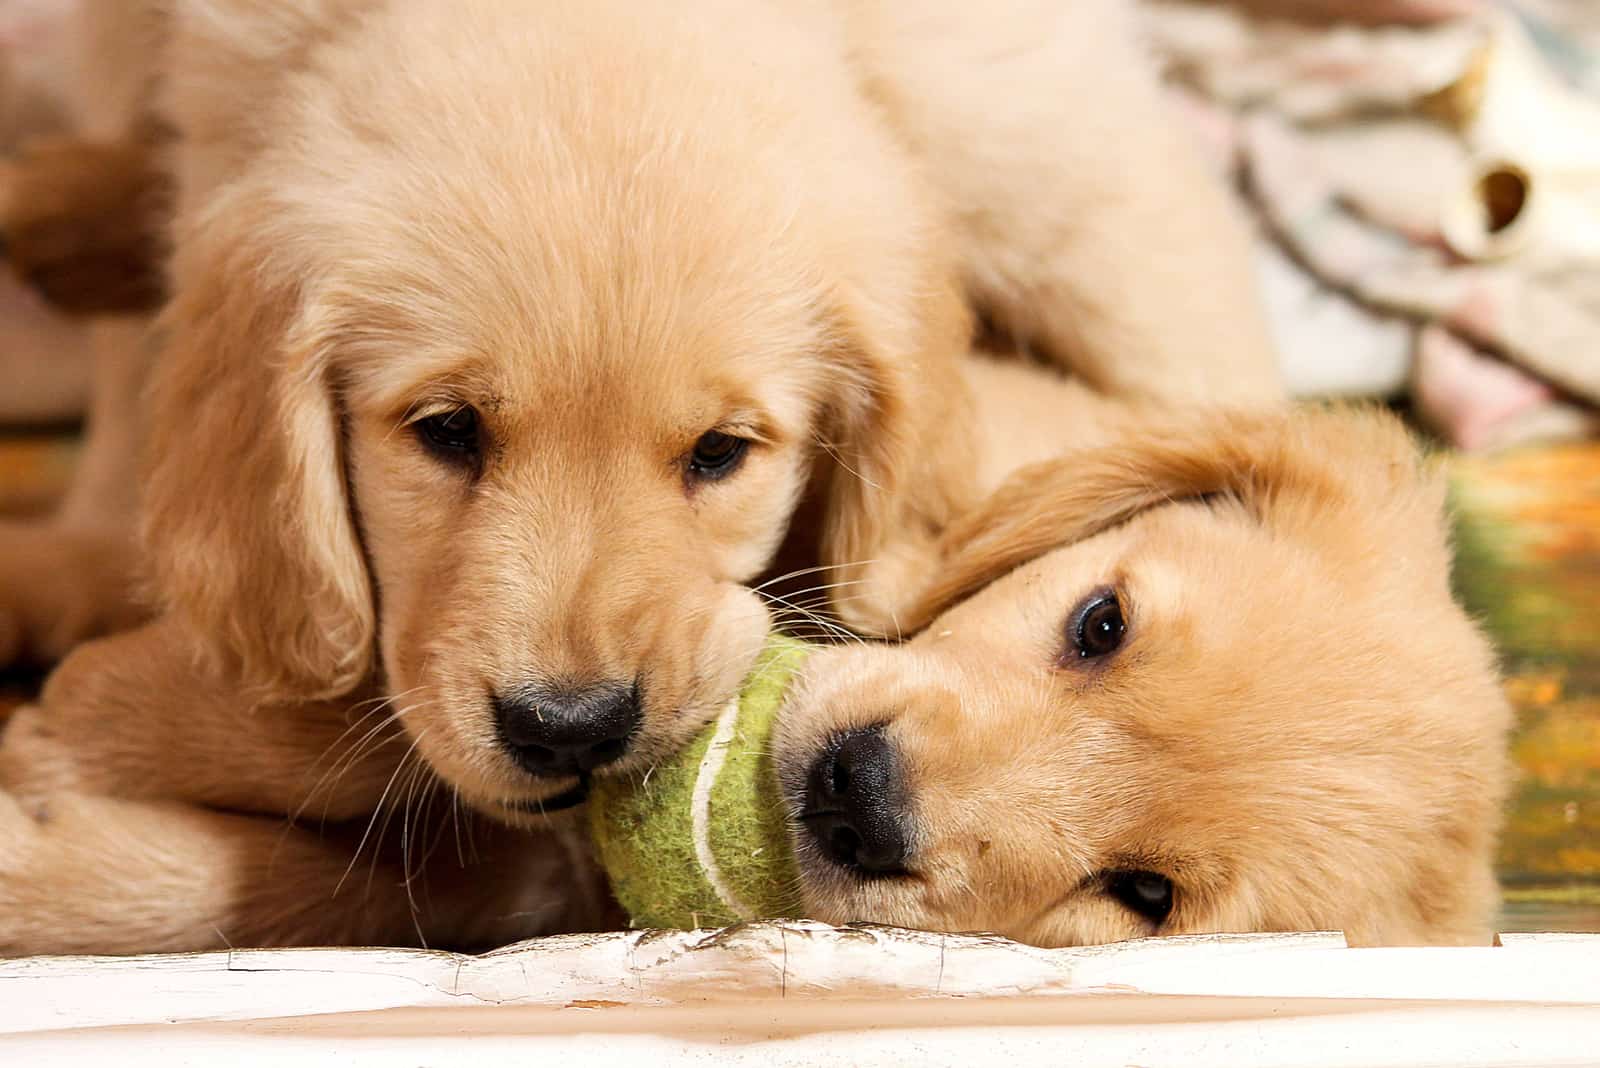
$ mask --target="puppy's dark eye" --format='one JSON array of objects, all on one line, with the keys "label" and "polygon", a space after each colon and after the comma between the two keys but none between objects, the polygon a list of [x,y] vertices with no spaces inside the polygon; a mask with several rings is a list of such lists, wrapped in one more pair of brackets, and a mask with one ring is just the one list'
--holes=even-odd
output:
[{"label": "puppy's dark eye", "polygon": [[1163,922],[1172,911],[1174,890],[1172,883],[1167,877],[1148,871],[1113,871],[1106,875],[1106,890],[1109,895],[1131,911],[1156,924]]},{"label": "puppy's dark eye", "polygon": [[480,448],[480,426],[476,411],[467,405],[453,410],[424,418],[413,424],[420,439],[431,451],[445,459],[453,461],[465,461],[475,458]]},{"label": "puppy's dark eye", "polygon": [[739,467],[748,449],[749,441],[720,431],[713,430],[705,433],[697,441],[690,457],[688,467],[690,476],[705,481],[713,481],[726,477]]},{"label": "puppy's dark eye", "polygon": [[1106,656],[1116,651],[1122,644],[1126,628],[1120,603],[1115,590],[1104,588],[1093,592],[1077,607],[1069,618],[1068,631],[1068,659],[1088,660]]}]

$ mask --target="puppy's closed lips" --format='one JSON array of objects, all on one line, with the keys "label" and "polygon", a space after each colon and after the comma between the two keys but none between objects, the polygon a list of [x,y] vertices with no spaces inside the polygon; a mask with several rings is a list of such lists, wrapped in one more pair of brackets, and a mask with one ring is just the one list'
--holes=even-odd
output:
[{"label": "puppy's closed lips", "polygon": [[520,800],[504,803],[503,807],[516,812],[539,816],[544,816],[576,807],[587,800],[590,787],[590,778],[586,774],[579,777],[575,785],[566,790],[549,797],[535,800]]}]

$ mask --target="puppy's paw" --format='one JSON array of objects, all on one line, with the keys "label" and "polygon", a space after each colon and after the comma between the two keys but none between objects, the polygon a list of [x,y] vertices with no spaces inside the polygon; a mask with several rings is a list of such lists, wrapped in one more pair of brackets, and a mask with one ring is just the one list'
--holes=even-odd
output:
[{"label": "puppy's paw", "polygon": [[0,522],[0,664],[51,664],[83,640],[130,627],[146,616],[132,596],[132,548],[120,537],[62,529],[45,523]]},{"label": "puppy's paw", "polygon": [[[24,869],[28,849],[36,836],[40,818],[48,820],[50,814],[45,801],[26,801],[0,787],[0,883],[20,876]],[[4,900],[4,887],[0,885],[0,902]]]},{"label": "puppy's paw", "polygon": [[62,880],[51,876],[49,854],[61,811],[59,799],[19,797],[0,786],[0,959],[50,952],[63,942],[50,929],[51,900],[63,892]]}]

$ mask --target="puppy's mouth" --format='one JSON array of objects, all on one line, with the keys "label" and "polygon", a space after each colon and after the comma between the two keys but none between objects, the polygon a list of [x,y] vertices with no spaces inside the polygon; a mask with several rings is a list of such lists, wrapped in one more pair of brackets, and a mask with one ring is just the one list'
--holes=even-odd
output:
[{"label": "puppy's mouth", "polygon": [[571,809],[583,804],[588,798],[592,778],[586,774],[580,776],[573,786],[552,796],[536,799],[520,799],[499,802],[500,807],[512,812],[535,816],[543,816]]}]

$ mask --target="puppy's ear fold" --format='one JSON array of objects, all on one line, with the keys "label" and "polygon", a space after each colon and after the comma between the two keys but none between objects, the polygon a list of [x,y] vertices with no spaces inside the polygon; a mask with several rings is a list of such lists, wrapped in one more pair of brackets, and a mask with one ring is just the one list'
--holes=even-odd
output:
[{"label": "puppy's ear fold", "polygon": [[[1128,418],[1118,439],[1106,446],[1020,469],[981,505],[950,525],[940,543],[936,577],[904,620],[907,632],[925,627],[940,612],[1025,562],[1124,522],[1148,508],[1179,500],[1221,495],[1242,504],[1262,525],[1350,565],[1347,574],[1363,573],[1361,565],[1384,558],[1386,580],[1411,570],[1430,584],[1448,577],[1441,481],[1428,472],[1400,422],[1383,411],[1336,409],[1289,412],[1220,412]],[[1396,543],[1413,547],[1403,560],[1394,560]]]},{"label": "puppy's ear fold", "polygon": [[1449,596],[1450,557],[1446,470],[1438,458],[1427,456],[1400,418],[1378,406],[1303,409],[1287,421],[1275,447],[1251,484],[1251,507],[1269,527],[1316,551],[1341,569],[1349,582],[1376,581],[1394,588],[1411,581],[1422,585],[1430,595]]},{"label": "puppy's ear fold", "polygon": [[1167,422],[1162,430],[1144,430],[1132,421],[1119,441],[1091,450],[1021,468],[979,506],[951,525],[941,540],[937,573],[905,620],[908,631],[924,628],[937,614],[1015,568],[1051,550],[1091,536],[1123,522],[1148,508],[1174,500],[1234,491],[1253,478],[1271,450],[1280,421],[1269,415],[1223,413],[1208,417]]},{"label": "puppy's ear fold", "polygon": [[274,286],[242,250],[221,251],[222,241],[204,240],[217,254],[181,265],[181,284],[160,325],[164,343],[151,395],[151,431],[143,532],[158,601],[248,685],[280,697],[333,696],[349,691],[368,674],[375,627],[370,586],[347,498],[339,415],[324,367],[290,340],[297,299],[290,286]]},{"label": "puppy's ear fold", "polygon": [[899,617],[924,583],[943,528],[977,501],[975,451],[970,400],[958,361],[969,342],[970,322],[963,300],[953,289],[939,289],[926,300],[910,343],[902,342],[880,323],[874,332],[871,316],[845,314],[832,360],[831,414],[821,443],[830,459],[821,555],[835,589],[832,607],[841,620],[859,632],[886,635],[900,632]]}]

